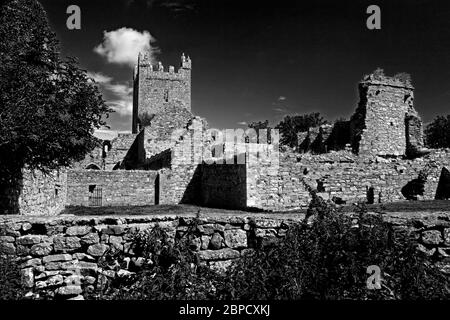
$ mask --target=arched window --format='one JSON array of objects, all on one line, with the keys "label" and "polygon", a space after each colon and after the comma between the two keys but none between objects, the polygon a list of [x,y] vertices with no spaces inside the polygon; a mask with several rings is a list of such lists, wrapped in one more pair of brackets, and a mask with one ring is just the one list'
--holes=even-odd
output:
[{"label": "arched window", "polygon": [[86,169],[91,170],[100,170],[100,167],[98,165],[94,164],[89,164],[86,168]]}]

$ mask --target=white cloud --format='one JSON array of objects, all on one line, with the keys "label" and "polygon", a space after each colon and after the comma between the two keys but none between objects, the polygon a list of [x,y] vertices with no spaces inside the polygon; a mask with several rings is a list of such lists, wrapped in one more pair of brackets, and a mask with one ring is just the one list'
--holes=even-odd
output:
[{"label": "white cloud", "polygon": [[111,93],[116,95],[119,96],[129,96],[132,94],[133,90],[133,88],[127,84],[119,84],[107,83],[105,84],[104,85],[104,89],[111,92]]},{"label": "white cloud", "polygon": [[279,96],[278,99],[278,101],[283,101],[287,99],[285,96]]},{"label": "white cloud", "polygon": [[132,97],[133,89],[131,85],[127,83],[120,83],[114,82],[113,78],[107,75],[100,73],[92,72],[88,72],[88,76],[95,80],[99,88],[102,93],[107,105],[108,105],[114,110],[121,115],[132,115]]},{"label": "white cloud", "polygon": [[104,37],[102,43],[95,47],[93,51],[104,57],[105,57],[109,63],[114,63],[133,67],[137,62],[137,57],[140,52],[149,52],[151,61],[153,64],[155,61],[154,55],[160,52],[158,48],[152,44],[157,40],[147,31],[140,32],[130,28],[123,27],[119,29],[111,31],[104,31]]},{"label": "white cloud", "polygon": [[93,79],[97,83],[102,84],[111,82],[113,80],[112,77],[110,77],[101,73],[94,72],[90,72],[88,71],[87,73],[89,77]]},{"label": "white cloud", "polygon": [[242,122],[238,122],[237,124],[242,125],[247,125],[249,124],[245,121],[240,121]]},{"label": "white cloud", "polygon": [[108,106],[117,112],[117,113],[123,116],[130,115],[132,114],[132,110],[133,106],[132,100],[126,99],[123,100],[107,101]]}]

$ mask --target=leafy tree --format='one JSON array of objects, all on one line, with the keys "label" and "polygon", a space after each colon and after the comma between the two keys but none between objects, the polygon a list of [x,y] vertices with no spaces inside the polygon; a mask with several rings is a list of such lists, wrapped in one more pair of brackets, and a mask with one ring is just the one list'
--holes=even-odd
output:
[{"label": "leafy tree", "polygon": [[450,115],[445,116],[439,116],[434,119],[434,121],[427,126],[425,131],[426,141],[427,146],[433,148],[450,148]]},{"label": "leafy tree", "polygon": [[77,61],[73,58],[61,59],[59,51],[59,45],[54,32],[50,28],[45,12],[41,4],[35,0],[8,0],[0,8],[0,93],[0,178],[0,191],[9,188],[4,184],[15,184],[23,167],[45,171],[68,165],[73,161],[83,159],[86,153],[92,150],[97,143],[92,134],[95,129],[105,125],[104,118],[111,110],[106,105],[94,81],[88,77],[86,72],[78,67]]},{"label": "leafy tree", "polygon": [[327,123],[322,116],[318,113],[309,113],[311,114],[297,115],[286,115],[284,118],[275,128],[280,130],[280,144],[285,145],[292,147],[296,147],[298,142],[297,139],[297,132],[303,132],[308,131],[309,128],[318,126]]}]

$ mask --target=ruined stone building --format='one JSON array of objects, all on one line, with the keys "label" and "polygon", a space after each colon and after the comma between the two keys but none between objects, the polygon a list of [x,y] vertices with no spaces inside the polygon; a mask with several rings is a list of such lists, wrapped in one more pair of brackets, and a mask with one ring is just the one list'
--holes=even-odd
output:
[{"label": "ruined stone building", "polygon": [[270,144],[251,141],[228,140],[224,143],[211,134],[206,120],[194,115],[191,108],[191,59],[183,55],[178,70],[171,66],[167,70],[160,62],[156,67],[151,64],[147,55],[139,56],[134,76],[132,133],[97,133],[100,145],[82,161],[51,176],[25,177],[19,204],[21,214],[57,214],[66,206],[124,206],[189,203],[204,206],[240,209],[254,208],[275,211],[297,210],[308,206],[310,199],[310,189],[316,189],[322,197],[342,203],[363,202],[367,203],[400,201],[418,199],[450,199],[450,150],[428,150],[423,147],[422,121],[413,107],[414,89],[409,78],[400,76],[388,77],[379,70],[363,78],[359,85],[359,104],[350,120],[322,126],[298,133],[298,148],[279,147],[276,138]]}]

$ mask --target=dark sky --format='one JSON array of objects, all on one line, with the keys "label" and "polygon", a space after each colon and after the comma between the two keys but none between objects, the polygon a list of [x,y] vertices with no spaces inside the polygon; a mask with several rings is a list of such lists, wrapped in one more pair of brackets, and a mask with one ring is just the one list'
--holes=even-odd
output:
[{"label": "dark sky", "polygon": [[[106,100],[116,101],[115,108],[120,111],[110,117],[111,128],[118,130],[131,130],[131,117],[125,106],[127,102],[129,107],[132,70],[130,65],[109,62],[93,49],[104,41],[104,31],[113,31],[125,27],[141,32],[148,31],[155,41],[151,43],[155,53],[155,61],[161,60],[165,66],[172,65],[178,66],[181,53],[185,52],[192,58],[192,112],[206,118],[212,126],[220,128],[238,128],[240,123],[267,119],[276,124],[285,114],[319,112],[330,120],[351,115],[357,104],[357,82],[364,76],[380,66],[389,76],[399,72],[410,72],[415,86],[415,106],[427,123],[437,115],[449,113],[450,83],[450,1],[395,0],[381,1],[324,1],[188,0],[165,1],[161,0],[88,0],[41,0],[49,16],[50,21],[60,40],[64,54],[78,57],[82,67],[93,73],[101,73],[106,79],[104,88]],[[66,7],[76,3],[81,9],[81,30],[67,30],[66,25]],[[366,7],[376,3],[381,9],[381,30],[367,30],[366,25]]]}]

